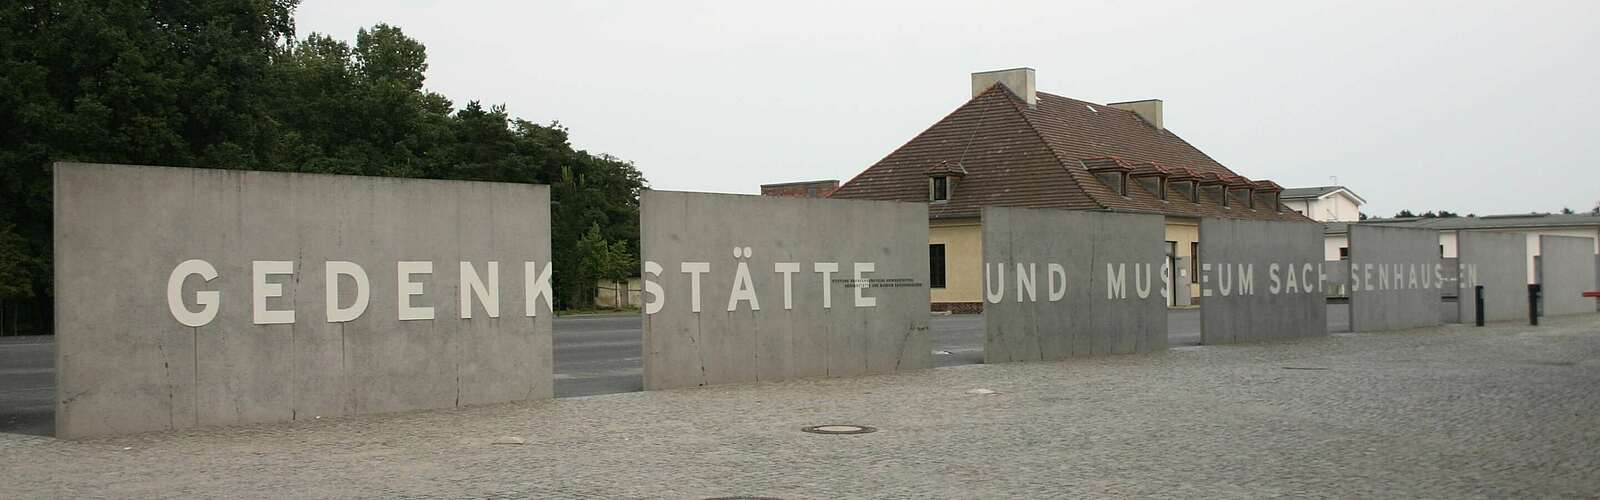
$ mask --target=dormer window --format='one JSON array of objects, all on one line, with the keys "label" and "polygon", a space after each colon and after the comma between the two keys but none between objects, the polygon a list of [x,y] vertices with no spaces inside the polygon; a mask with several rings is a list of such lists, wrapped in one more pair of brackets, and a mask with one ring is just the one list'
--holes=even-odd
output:
[{"label": "dormer window", "polygon": [[1246,201],[1246,207],[1251,209],[1255,208],[1254,198],[1251,194],[1251,190],[1247,188],[1228,188],[1229,198],[1237,196],[1237,197]]},{"label": "dormer window", "polygon": [[1182,198],[1192,203],[1199,203],[1199,193],[1192,180],[1182,180],[1180,181],[1172,181],[1171,185],[1173,190],[1180,194]]},{"label": "dormer window", "polygon": [[1218,184],[1202,183],[1200,189],[1208,195],[1216,198],[1222,207],[1229,208],[1231,204],[1224,186]]},{"label": "dormer window", "polygon": [[1167,188],[1168,178],[1171,174],[1170,170],[1151,162],[1136,164],[1127,174],[1148,192],[1152,194],[1158,199],[1165,201],[1167,197]]},{"label": "dormer window", "polygon": [[1157,176],[1139,176],[1134,178],[1145,190],[1155,195],[1158,199],[1167,200],[1166,178]]},{"label": "dormer window", "polygon": [[1119,172],[1097,172],[1095,175],[1100,181],[1109,187],[1117,194],[1123,196],[1127,195],[1125,180],[1124,175]]},{"label": "dormer window", "polygon": [[1110,188],[1115,194],[1128,197],[1127,178],[1132,169],[1126,161],[1113,157],[1095,158],[1081,160],[1082,165],[1103,184]]},{"label": "dormer window", "polygon": [[933,203],[941,203],[946,202],[952,198],[957,181],[968,173],[960,164],[947,161],[940,161],[926,168],[925,173],[929,179],[929,200]]}]

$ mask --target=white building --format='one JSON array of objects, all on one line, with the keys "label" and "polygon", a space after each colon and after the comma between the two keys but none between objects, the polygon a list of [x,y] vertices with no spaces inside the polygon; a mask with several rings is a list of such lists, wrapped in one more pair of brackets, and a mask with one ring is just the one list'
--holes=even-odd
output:
[{"label": "white building", "polygon": [[1358,222],[1360,214],[1359,208],[1366,201],[1347,188],[1340,186],[1320,186],[1318,187],[1296,188],[1284,189],[1280,196],[1281,203],[1311,219],[1323,222]]},{"label": "white building", "polygon": [[[1539,236],[1545,235],[1582,237],[1596,239],[1596,252],[1600,255],[1600,215],[1584,214],[1510,214],[1473,217],[1369,219],[1358,223],[1391,226],[1429,228],[1440,230],[1440,253],[1443,258],[1457,258],[1457,235],[1463,231],[1486,231],[1520,233],[1526,236],[1529,259],[1528,266],[1528,283],[1537,283],[1535,257],[1540,255]],[[1347,254],[1349,223],[1341,222],[1326,223],[1326,243],[1328,251],[1327,260],[1336,260]]]}]

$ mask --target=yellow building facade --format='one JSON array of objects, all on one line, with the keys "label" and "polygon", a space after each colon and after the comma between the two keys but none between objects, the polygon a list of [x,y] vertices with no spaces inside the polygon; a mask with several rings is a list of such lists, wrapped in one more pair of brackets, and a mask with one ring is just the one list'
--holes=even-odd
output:
[{"label": "yellow building facade", "polygon": [[[930,246],[942,245],[944,284],[930,287],[930,300],[936,310],[971,312],[981,310],[983,295],[982,227],[980,219],[930,220],[929,237]],[[1199,235],[1199,220],[1195,218],[1167,217],[1165,234],[1167,243],[1177,261],[1187,265],[1193,261],[1193,253],[1198,249]],[[1188,288],[1189,297],[1197,296],[1200,286],[1191,278],[1199,274],[1193,269],[1180,269],[1173,272],[1179,286]],[[1189,304],[1187,300],[1171,300],[1168,305]]]}]

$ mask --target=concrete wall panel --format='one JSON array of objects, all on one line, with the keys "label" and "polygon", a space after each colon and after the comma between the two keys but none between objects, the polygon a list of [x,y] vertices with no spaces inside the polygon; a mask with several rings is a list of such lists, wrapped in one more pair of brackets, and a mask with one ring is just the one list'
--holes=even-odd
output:
[{"label": "concrete wall panel", "polygon": [[[644,263],[644,386],[650,390],[804,377],[849,376],[931,367],[931,346],[927,328],[929,305],[927,282],[929,270],[927,208],[923,204],[648,191],[641,196],[641,244]],[[855,268],[874,267],[864,274],[863,303],[857,305]],[[786,289],[779,263],[795,266]],[[694,276],[699,273],[699,312],[694,311]],[[838,266],[827,282],[817,264]]]},{"label": "concrete wall panel", "polygon": [[1351,330],[1355,332],[1395,330],[1439,325],[1441,320],[1441,289],[1445,286],[1444,271],[1440,256],[1438,230],[1364,225],[1351,225],[1349,235],[1350,244],[1349,309]]},{"label": "concrete wall panel", "polygon": [[1528,317],[1527,280],[1527,261],[1525,239],[1522,234],[1473,231],[1463,231],[1456,237],[1458,285],[1458,321],[1465,323],[1475,322],[1476,314],[1475,286],[1484,286],[1484,308],[1485,320],[1491,322],[1517,320],[1524,320]]},{"label": "concrete wall panel", "polygon": [[1545,235],[1540,237],[1541,260],[1543,267],[1541,288],[1543,295],[1544,315],[1551,316],[1594,312],[1594,299],[1580,296],[1583,292],[1590,291],[1593,284],[1589,278],[1595,275],[1595,239]]},{"label": "concrete wall panel", "polygon": [[[549,300],[536,301],[537,317],[525,316],[523,262],[549,266],[549,194],[546,186],[108,165],[58,164],[55,168],[55,243],[58,362],[57,435],[72,437],[435,408],[551,396]],[[352,321],[330,322],[326,305],[328,261],[349,261],[361,266],[369,281],[367,309]],[[200,310],[199,294],[218,292],[216,316],[198,326],[184,326],[168,307],[167,282],[179,262],[202,259],[216,268],[215,280],[189,275],[178,292],[182,308]],[[491,317],[476,299],[472,319],[459,318],[459,264],[469,261],[486,281],[489,261],[498,262],[498,317]],[[288,261],[294,273],[264,276],[264,283],[281,287],[281,296],[263,300],[268,310],[294,310],[292,323],[258,324],[253,310],[254,261]],[[423,290],[413,304],[434,307],[434,320],[399,320],[399,261],[431,261],[433,274],[415,275]],[[340,308],[356,304],[355,280],[344,276],[338,283]]]},{"label": "concrete wall panel", "polygon": [[1201,314],[1202,343],[1207,345],[1327,335],[1324,242],[1321,224],[1206,218],[1201,223],[1202,289]]},{"label": "concrete wall panel", "polygon": [[[985,363],[1063,359],[1071,357],[1161,351],[1167,348],[1163,265],[1166,261],[1163,220],[1161,216],[992,207],[983,209],[985,280]],[[1113,276],[1121,276],[1121,293],[1110,290]],[[1052,276],[1052,265],[1059,266],[1060,272]],[[1052,297],[1053,285],[1059,296]]]}]

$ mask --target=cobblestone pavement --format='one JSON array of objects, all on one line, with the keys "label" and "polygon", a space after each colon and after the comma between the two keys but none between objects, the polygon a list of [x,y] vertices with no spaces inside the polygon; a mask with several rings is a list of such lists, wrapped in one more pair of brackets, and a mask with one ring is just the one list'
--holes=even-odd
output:
[{"label": "cobblestone pavement", "polygon": [[[1165,353],[1063,362],[965,366],[855,379],[815,380],[601,396],[394,415],[152,434],[72,442],[32,436],[0,435],[0,498],[111,497],[417,497],[696,498],[743,495],[788,498],[881,497],[1023,498],[1128,496],[1151,497],[1593,497],[1600,490],[1600,314],[1546,319],[1545,326],[1452,326],[1382,334],[1337,334],[1325,339],[1226,347],[1183,347]],[[798,432],[802,426],[833,423],[878,426],[877,433],[828,437]],[[494,444],[518,436],[526,444]]]}]

